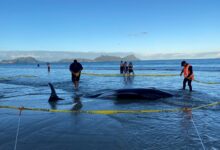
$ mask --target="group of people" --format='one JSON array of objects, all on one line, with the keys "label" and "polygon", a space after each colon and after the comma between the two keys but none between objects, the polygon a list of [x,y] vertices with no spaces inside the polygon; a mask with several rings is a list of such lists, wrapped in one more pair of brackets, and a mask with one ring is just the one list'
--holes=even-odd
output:
[{"label": "group of people", "polygon": [[[182,89],[185,90],[186,86],[186,82],[187,84],[188,82],[189,90],[192,91],[192,80],[194,80],[193,67],[185,61],[183,61],[182,60],[181,65],[183,68],[180,74],[181,77],[183,73],[184,74],[183,87]],[[81,72],[83,69],[82,65],[76,60],[74,60],[74,61],[70,66],[69,68],[71,72],[72,76],[72,81],[76,90],[79,87],[79,83]],[[120,73],[123,74],[128,74],[133,73],[134,75],[133,66],[132,62],[128,63],[130,64],[128,66],[126,60],[125,62],[121,61],[120,66]]]},{"label": "group of people", "polygon": [[128,62],[130,63],[128,65],[126,61],[125,62],[121,61],[120,66],[120,74],[129,74],[130,76],[131,73],[134,74],[133,66],[132,62]]}]

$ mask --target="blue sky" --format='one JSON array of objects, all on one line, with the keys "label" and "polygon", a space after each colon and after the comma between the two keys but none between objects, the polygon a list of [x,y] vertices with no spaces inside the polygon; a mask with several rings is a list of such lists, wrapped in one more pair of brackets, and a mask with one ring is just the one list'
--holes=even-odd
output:
[{"label": "blue sky", "polygon": [[220,0],[0,0],[0,50],[39,50],[62,51],[76,51],[85,52],[89,51],[98,52],[124,52],[147,53],[158,53],[199,52],[220,51]]}]

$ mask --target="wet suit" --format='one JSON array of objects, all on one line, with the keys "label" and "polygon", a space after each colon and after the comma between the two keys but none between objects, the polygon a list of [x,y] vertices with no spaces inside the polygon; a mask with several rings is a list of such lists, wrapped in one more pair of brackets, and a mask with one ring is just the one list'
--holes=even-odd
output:
[{"label": "wet suit", "polygon": [[128,68],[129,74],[132,73],[134,73],[133,69],[133,65],[129,65]]},{"label": "wet suit", "polygon": [[120,74],[123,74],[124,66],[124,64],[122,62],[120,65]]},{"label": "wet suit", "polygon": [[124,65],[123,70],[124,68],[123,73],[126,74],[128,73],[128,66],[125,62]]},{"label": "wet suit", "polygon": [[48,71],[49,73],[50,71],[50,63],[47,63]]}]

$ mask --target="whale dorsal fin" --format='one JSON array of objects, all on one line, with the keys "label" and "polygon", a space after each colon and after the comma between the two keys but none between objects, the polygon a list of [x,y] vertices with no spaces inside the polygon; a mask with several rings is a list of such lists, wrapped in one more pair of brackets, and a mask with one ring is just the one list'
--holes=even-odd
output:
[{"label": "whale dorsal fin", "polygon": [[49,100],[49,101],[53,101],[62,100],[64,99],[58,97],[55,90],[53,85],[50,83],[48,83],[49,86],[51,90],[51,94]]}]

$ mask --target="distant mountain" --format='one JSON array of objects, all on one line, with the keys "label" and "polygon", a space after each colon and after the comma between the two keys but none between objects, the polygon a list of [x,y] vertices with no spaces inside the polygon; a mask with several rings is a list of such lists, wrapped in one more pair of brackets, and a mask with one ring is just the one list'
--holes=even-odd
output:
[{"label": "distant mountain", "polygon": [[[140,60],[134,55],[129,55],[125,57],[112,56],[106,55],[102,55],[98,57],[97,57],[94,59],[90,59],[78,58],[77,60],[80,62],[101,62],[116,61],[133,61]],[[57,62],[60,63],[69,63],[73,62],[74,58],[70,59],[63,59]]]},{"label": "distant mountain", "polygon": [[5,64],[34,64],[39,63],[39,61],[32,57],[20,57],[15,59],[9,60],[2,60],[0,63]]},{"label": "distant mountain", "polygon": [[[175,53],[167,51],[157,53],[152,50],[146,50],[146,51],[142,53],[122,52],[96,52],[90,51],[86,52],[68,51],[43,51],[45,50],[37,51],[10,51],[6,51],[0,50],[0,61],[3,60],[9,60],[22,57],[32,57],[40,61],[56,62],[59,60],[76,58],[80,58],[93,60],[98,57],[101,56],[111,56],[120,57],[125,59],[128,56],[133,56],[130,54],[134,54],[134,55],[142,60],[157,60],[178,59],[203,59],[216,58],[220,58],[220,48],[219,50],[213,51],[209,50],[205,52],[199,52],[179,51],[175,52]],[[118,61],[119,57],[117,60],[116,58],[112,60],[116,60],[115,59]],[[110,59],[111,61],[111,58],[107,58]]]},{"label": "distant mountain", "polygon": [[136,61],[141,60],[134,55],[129,55],[121,59],[124,61]]},{"label": "distant mountain", "polygon": [[100,56],[94,59],[94,61],[98,62],[107,61],[120,61],[121,59],[121,57],[113,56],[104,55]]},{"label": "distant mountain", "polygon": [[45,51],[47,50],[35,51],[16,51],[10,50],[12,51],[6,51],[0,50],[0,61],[3,60],[9,60],[21,57],[31,57],[35,58],[40,61],[44,61],[53,62],[64,59],[81,58],[86,59],[90,59],[92,60],[101,55],[119,56],[124,57],[134,53],[128,52],[96,52],[90,51],[86,52],[74,51]]},{"label": "distant mountain", "polygon": [[140,60],[134,55],[129,55],[125,57],[111,56],[105,55],[101,55],[103,56],[100,56],[94,59],[94,61],[98,62],[107,61],[133,61]]},{"label": "distant mountain", "polygon": [[[94,60],[89,59],[77,58],[76,60],[80,62],[94,62]],[[73,62],[74,59],[63,59],[59,61],[57,62],[59,63],[69,63]]]},{"label": "distant mountain", "polygon": [[[97,57],[94,59],[93,60],[91,59],[78,58],[77,60],[80,62],[99,62],[116,61],[132,61],[139,60],[136,56],[132,55],[129,55],[125,57],[111,56],[106,55],[102,55],[98,57]],[[8,60],[2,60],[0,63],[3,64],[30,64],[43,63],[43,62],[38,60],[33,57],[19,57],[14,59]],[[62,59],[59,61],[55,61],[53,62],[60,63],[69,63],[73,62],[74,58],[72,59]]]}]

